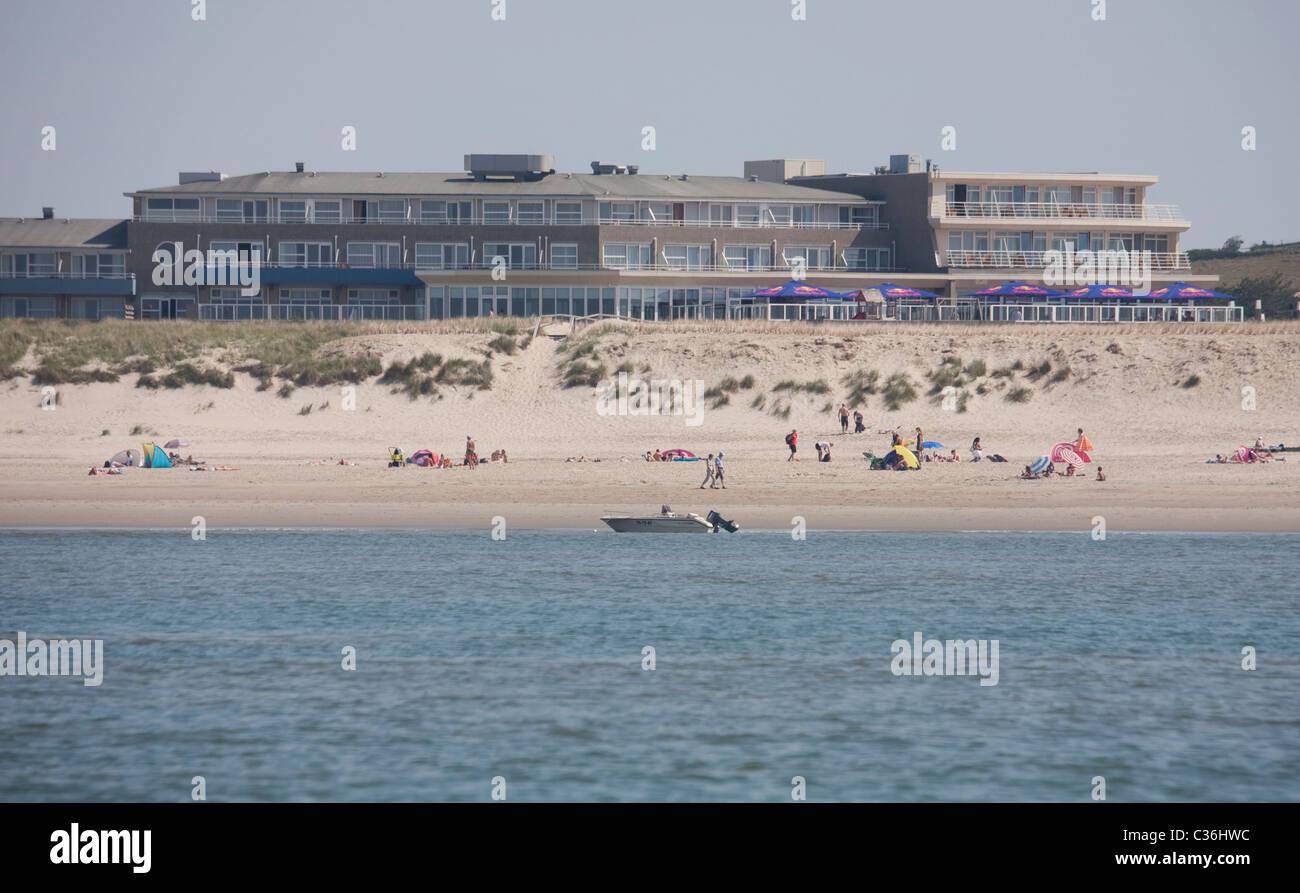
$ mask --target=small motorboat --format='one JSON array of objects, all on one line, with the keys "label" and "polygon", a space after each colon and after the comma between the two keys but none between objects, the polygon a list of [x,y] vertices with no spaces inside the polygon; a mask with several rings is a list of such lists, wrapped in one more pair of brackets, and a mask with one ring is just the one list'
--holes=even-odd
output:
[{"label": "small motorboat", "polygon": [[639,516],[604,516],[600,519],[616,532],[693,533],[713,533],[723,529],[733,532],[739,529],[739,525],[723,518],[712,510],[706,518],[693,513],[679,513],[672,511],[668,505],[662,505],[660,514]]}]

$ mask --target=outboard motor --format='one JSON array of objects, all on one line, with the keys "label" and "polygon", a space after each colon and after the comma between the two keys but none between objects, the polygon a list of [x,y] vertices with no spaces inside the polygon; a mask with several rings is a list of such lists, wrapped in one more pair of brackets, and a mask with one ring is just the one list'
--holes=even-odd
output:
[{"label": "outboard motor", "polygon": [[706,520],[712,525],[715,532],[719,529],[724,529],[730,532],[735,532],[740,528],[737,522],[728,520],[722,517],[719,513],[711,510],[706,517]]}]

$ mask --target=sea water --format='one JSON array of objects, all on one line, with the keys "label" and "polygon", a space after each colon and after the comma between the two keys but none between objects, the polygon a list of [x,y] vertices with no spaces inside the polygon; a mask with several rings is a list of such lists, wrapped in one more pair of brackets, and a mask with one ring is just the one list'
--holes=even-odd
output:
[{"label": "sea water", "polygon": [[[186,530],[0,531],[0,637],[103,639],[101,685],[61,676],[0,676],[0,800],[177,801],[190,799],[198,776],[209,801],[490,800],[494,791],[512,801],[789,801],[800,784],[808,800],[1085,801],[1103,784],[1110,801],[1300,800],[1299,536],[1277,535],[1026,533],[885,533],[745,531],[735,535],[695,536],[511,530],[502,541],[485,530],[209,530],[202,541]],[[930,638],[998,642],[998,676],[903,674],[896,643]]]}]

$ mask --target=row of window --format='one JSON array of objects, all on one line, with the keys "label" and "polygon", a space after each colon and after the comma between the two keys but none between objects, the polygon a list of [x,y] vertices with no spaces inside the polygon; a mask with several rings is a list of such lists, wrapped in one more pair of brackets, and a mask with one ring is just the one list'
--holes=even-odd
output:
[{"label": "row of window", "polygon": [[1014,204],[1094,204],[1133,205],[1137,203],[1137,188],[1121,186],[1049,185],[1003,185],[957,184],[949,183],[946,187],[947,202]]},{"label": "row of window", "polygon": [[[68,318],[95,320],[106,318],[121,318],[125,317],[126,299],[121,297],[74,297],[69,300],[68,311]],[[0,300],[0,318],[54,318],[56,314],[56,299],[50,295],[45,297],[5,297]]]},{"label": "row of window", "polygon": [[[0,255],[0,277],[29,277],[52,276],[60,273],[58,255],[54,253],[22,253]],[[69,275],[90,278],[125,277],[125,253],[109,253],[73,254],[70,259]]]},{"label": "row of window", "polygon": [[[841,254],[842,264],[837,262],[829,246],[789,246],[782,251],[785,267],[801,263],[808,269],[884,270],[890,267],[889,248],[845,248]],[[404,266],[402,244],[395,242],[347,242],[345,263],[352,268],[391,268]],[[469,243],[414,243],[416,269],[467,269],[471,262]],[[333,267],[336,250],[330,242],[279,242],[278,264],[289,267]],[[601,261],[605,268],[623,270],[652,269],[656,266],[650,243],[605,243]],[[662,247],[662,261],[671,270],[710,270],[716,268],[712,244],[670,244]],[[534,269],[539,267],[539,246],[534,243],[483,243],[481,249],[482,262],[491,263],[493,258],[501,257],[510,269]],[[723,248],[723,266],[731,272],[772,268],[771,245],[730,245]],[[579,269],[578,245],[573,243],[557,243],[550,246],[549,269]],[[209,245],[212,252],[235,252],[249,256],[262,250],[261,243],[213,240]],[[174,252],[173,243],[163,243],[157,247],[162,251]]]},{"label": "row of window", "polygon": [[1067,245],[1075,250],[1150,251],[1163,254],[1170,252],[1170,238],[1168,234],[1156,233],[1048,232],[1042,231],[1028,232],[949,231],[948,245],[949,251],[1003,251],[1042,252],[1048,250],[1064,251]]},{"label": "row of window", "polygon": [[[475,222],[475,201],[398,199],[280,199],[276,201],[277,222],[343,223],[354,222],[450,224]],[[810,204],[724,203],[691,202],[691,220],[719,226],[765,226],[794,227],[836,223],[847,226],[867,226],[879,223],[878,206],[837,206],[819,219],[819,206]],[[581,200],[499,200],[479,199],[479,222],[486,224],[559,225],[597,222],[583,219]],[[597,203],[597,221],[603,224],[685,222],[688,202],[601,201]],[[215,222],[261,223],[271,221],[270,199],[215,199]],[[145,220],[198,221],[202,216],[199,198],[145,198]]]}]

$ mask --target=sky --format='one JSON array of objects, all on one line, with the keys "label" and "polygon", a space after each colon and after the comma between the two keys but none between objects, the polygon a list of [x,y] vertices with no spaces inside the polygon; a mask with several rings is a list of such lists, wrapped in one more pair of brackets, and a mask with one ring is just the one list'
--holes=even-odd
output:
[{"label": "sky", "polygon": [[[306,164],[308,170],[461,171],[466,152],[551,153],[562,171],[589,172],[592,159],[640,164],[642,173],[741,175],[745,159],[825,158],[828,172],[868,172],[896,153],[919,155],[950,171],[1103,172],[1157,175],[1148,201],[1178,204],[1193,224],[1181,247],[1217,247],[1234,234],[1251,243],[1300,240],[1300,179],[1293,168],[1300,140],[1300,56],[1284,42],[1300,33],[1300,0],[1104,0],[1078,0],[669,0],[207,0],[197,21],[197,0],[6,0],[0,52],[0,216],[35,216],[48,204],[62,217],[127,217],[126,191],[176,183],[179,170],[218,170],[234,175]],[[355,150],[343,149],[342,128],[356,127]],[[955,149],[942,145],[945,127],[955,128]],[[1242,147],[1246,127],[1254,128],[1254,149]],[[654,127],[653,149],[643,147],[645,127]]]}]

